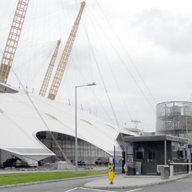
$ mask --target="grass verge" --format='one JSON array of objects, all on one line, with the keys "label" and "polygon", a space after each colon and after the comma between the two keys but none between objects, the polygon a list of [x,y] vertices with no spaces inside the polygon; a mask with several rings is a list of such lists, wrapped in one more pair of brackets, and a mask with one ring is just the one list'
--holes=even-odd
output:
[{"label": "grass verge", "polygon": [[92,176],[97,175],[106,174],[106,172],[100,171],[88,170],[90,171],[79,171],[78,174],[75,174],[75,171],[54,172],[42,172],[24,173],[19,173],[5,174],[1,174],[0,177],[0,186],[10,185],[14,184],[25,183],[41,181],[52,180],[62,179],[78,177]]}]

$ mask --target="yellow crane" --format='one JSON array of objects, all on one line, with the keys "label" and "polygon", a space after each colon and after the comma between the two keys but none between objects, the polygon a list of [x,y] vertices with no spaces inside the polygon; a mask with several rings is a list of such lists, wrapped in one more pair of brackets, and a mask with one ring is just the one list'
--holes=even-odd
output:
[{"label": "yellow crane", "polygon": [[82,2],[81,5],[79,12],[75,21],[72,29],[70,34],[63,52],[58,66],[52,83],[48,96],[48,98],[54,100],[58,92],[59,87],[61,83],[62,78],[64,74],[65,69],[70,55],[72,48],[76,35],[80,21],[81,17],[85,4],[85,2]]},{"label": "yellow crane", "polygon": [[61,41],[62,40],[58,40],[57,45],[54,52],[49,65],[44,79],[40,90],[39,95],[44,96],[45,96],[50,80],[52,73],[55,63],[59,48]]},{"label": "yellow crane", "polygon": [[7,83],[7,81],[9,74],[13,61],[17,47],[21,33],[21,32],[25,18],[27,9],[28,7],[29,0],[19,0],[17,6],[14,17],[12,23],[10,31],[8,37],[1,62],[0,71],[0,81],[6,83]]}]

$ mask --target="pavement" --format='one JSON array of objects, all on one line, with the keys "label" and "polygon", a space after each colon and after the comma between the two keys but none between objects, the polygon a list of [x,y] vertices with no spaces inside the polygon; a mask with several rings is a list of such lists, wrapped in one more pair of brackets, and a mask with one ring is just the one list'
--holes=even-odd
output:
[{"label": "pavement", "polygon": [[84,187],[88,188],[99,189],[114,189],[127,188],[125,189],[132,188],[140,188],[140,187],[156,185],[174,181],[177,180],[179,180],[189,176],[192,175],[192,172],[187,173],[189,174],[185,174],[175,175],[171,177],[168,178],[170,179],[162,179],[161,176],[157,176],[137,175],[134,176],[134,175],[131,176],[123,174],[116,174],[113,180],[113,184],[110,184],[110,180],[109,180],[108,176],[102,177],[100,178],[85,184]]}]

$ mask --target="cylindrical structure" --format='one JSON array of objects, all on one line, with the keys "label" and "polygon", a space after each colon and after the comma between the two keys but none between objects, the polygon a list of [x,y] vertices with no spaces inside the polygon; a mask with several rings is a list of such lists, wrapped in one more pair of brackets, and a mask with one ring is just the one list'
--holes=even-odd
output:
[{"label": "cylindrical structure", "polygon": [[157,134],[166,134],[170,135],[177,136],[185,137],[189,139],[190,143],[192,143],[192,102],[186,101],[170,101],[168,102],[164,102],[157,104],[156,111],[156,130]]}]

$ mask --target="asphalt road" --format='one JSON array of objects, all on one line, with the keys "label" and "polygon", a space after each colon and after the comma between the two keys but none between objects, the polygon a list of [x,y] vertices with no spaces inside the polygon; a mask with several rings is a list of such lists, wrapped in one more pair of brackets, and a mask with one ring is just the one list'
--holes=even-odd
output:
[{"label": "asphalt road", "polygon": [[23,186],[19,186],[7,188],[0,189],[0,192],[64,192],[68,191],[69,192],[70,190],[76,192],[80,192],[77,190],[75,191],[75,188],[82,187],[84,186],[84,184],[93,180],[97,178],[81,178],[79,179],[65,180],[57,182],[44,183],[36,184],[27,185]]},{"label": "asphalt road", "polygon": [[165,191],[172,192],[191,192],[192,190],[192,176],[189,176],[189,177],[174,181],[174,182],[167,183],[158,185],[145,187],[141,188],[127,189],[112,189],[108,190],[102,189],[104,190],[98,189],[100,190],[94,189],[87,189],[83,187],[85,183],[89,182],[96,179],[97,178],[84,178],[71,180],[67,180],[63,181],[46,183],[27,185],[23,186],[19,186],[8,188],[0,189],[0,192],[167,192]]},{"label": "asphalt road", "polygon": [[166,191],[171,192],[191,192],[192,190],[192,176],[189,176],[189,177],[178,180],[177,180],[174,182],[172,182],[164,184],[148,187],[146,187],[142,188],[141,192],[168,192]]}]

